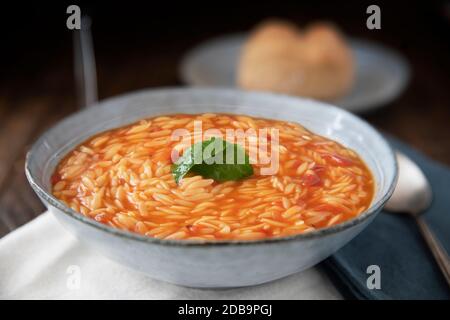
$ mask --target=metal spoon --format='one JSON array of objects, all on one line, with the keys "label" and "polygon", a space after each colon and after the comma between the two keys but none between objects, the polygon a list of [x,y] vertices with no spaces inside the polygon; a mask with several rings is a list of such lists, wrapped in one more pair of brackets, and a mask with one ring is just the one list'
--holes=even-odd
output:
[{"label": "metal spoon", "polygon": [[450,286],[450,262],[448,254],[424,220],[421,215],[430,205],[432,197],[432,193],[430,185],[426,177],[418,166],[404,154],[397,152],[396,154],[399,166],[399,176],[396,188],[392,196],[384,208],[393,212],[410,214],[415,220],[425,240],[432,252],[449,286]]},{"label": "metal spoon", "polygon": [[97,78],[95,55],[94,50],[91,29],[92,22],[89,16],[84,15],[81,19],[81,30],[77,30],[73,32],[74,67],[75,81],[77,88],[77,93],[78,103],[81,108],[89,107],[98,101]]}]

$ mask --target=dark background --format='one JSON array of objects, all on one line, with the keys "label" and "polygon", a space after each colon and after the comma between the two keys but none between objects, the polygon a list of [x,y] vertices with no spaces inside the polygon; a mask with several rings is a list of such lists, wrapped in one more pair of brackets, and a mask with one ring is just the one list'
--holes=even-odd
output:
[{"label": "dark background", "polygon": [[[361,115],[379,129],[397,136],[436,160],[450,164],[450,1],[329,1],[273,1],[221,2],[125,1],[119,2],[55,1],[51,2],[11,2],[0,4],[0,230],[0,237],[41,213],[44,209],[27,184],[23,170],[25,154],[31,143],[47,128],[68,114],[77,110],[77,102],[73,71],[72,32],[66,28],[66,7],[71,4],[79,4],[83,13],[89,13],[93,20],[92,28],[97,62],[99,94],[100,99],[130,91],[149,87],[181,85],[177,71],[178,65],[184,53],[193,46],[213,36],[248,30],[263,19],[269,17],[280,17],[289,19],[301,26],[316,20],[332,20],[348,35],[377,41],[395,49],[405,56],[411,65],[412,77],[409,87],[397,100],[378,111]],[[366,7],[374,3],[381,7],[381,30],[367,30],[366,25]]]}]

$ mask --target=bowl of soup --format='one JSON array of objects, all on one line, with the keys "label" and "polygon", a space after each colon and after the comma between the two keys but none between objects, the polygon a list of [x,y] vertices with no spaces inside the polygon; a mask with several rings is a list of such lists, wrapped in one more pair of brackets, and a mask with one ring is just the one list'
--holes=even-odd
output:
[{"label": "bowl of soup", "polygon": [[26,173],[31,185],[47,207],[67,229],[88,245],[111,259],[161,280],[185,286],[212,288],[239,287],[259,284],[277,279],[313,266],[338,250],[365,228],[375,217],[393,192],[397,174],[395,158],[389,146],[380,134],[363,120],[341,109],[316,101],[280,95],[208,88],[147,90],[109,99],[64,119],[38,139],[27,155]]}]

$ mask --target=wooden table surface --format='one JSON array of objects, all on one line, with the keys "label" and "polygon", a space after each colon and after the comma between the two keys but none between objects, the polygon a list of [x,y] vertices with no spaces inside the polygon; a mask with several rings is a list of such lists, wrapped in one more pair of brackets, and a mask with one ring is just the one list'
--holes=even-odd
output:
[{"label": "wooden table surface", "polygon": [[[348,34],[381,42],[396,49],[406,57],[412,68],[412,79],[406,91],[396,100],[382,109],[362,116],[377,128],[397,136],[434,159],[450,165],[450,44],[448,14],[439,2],[425,7],[417,5],[405,11],[403,7],[382,7],[382,30],[369,31],[365,26],[365,7],[356,5],[347,8],[328,6],[307,6],[299,8],[292,4],[280,8],[275,4],[258,8],[242,7],[237,16],[231,8],[225,8],[213,14],[193,13],[187,17],[181,14],[154,14],[151,19],[136,10],[132,11],[122,7],[113,8],[106,12],[94,11],[94,37],[98,68],[99,94],[100,99],[142,88],[180,85],[177,68],[183,53],[197,43],[214,36],[248,29],[263,18],[275,15],[289,18],[302,24],[322,18],[334,21]],[[77,109],[73,77],[72,34],[65,27],[65,10],[60,6],[56,8],[38,9],[39,14],[29,15],[29,25],[10,30],[5,40],[10,46],[0,64],[0,237],[8,233],[42,213],[45,209],[28,185],[24,173],[24,157],[31,144],[46,129]],[[39,29],[33,28],[33,21],[43,18]],[[126,25],[113,24],[125,16]]]}]

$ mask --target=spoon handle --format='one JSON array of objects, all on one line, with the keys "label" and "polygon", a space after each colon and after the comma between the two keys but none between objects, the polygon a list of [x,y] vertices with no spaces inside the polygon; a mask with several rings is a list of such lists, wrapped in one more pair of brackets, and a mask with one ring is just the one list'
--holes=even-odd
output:
[{"label": "spoon handle", "polygon": [[78,102],[82,108],[88,107],[94,104],[98,101],[97,78],[95,56],[92,37],[91,26],[91,19],[87,16],[82,16],[81,21],[81,29],[77,31],[73,32],[74,52],[74,66],[75,80],[77,87]]},{"label": "spoon handle", "polygon": [[434,234],[423,219],[421,216],[416,218],[416,221],[422,234],[425,239],[443,274],[449,286],[450,286],[450,262],[449,257],[446,251],[439,242]]}]

